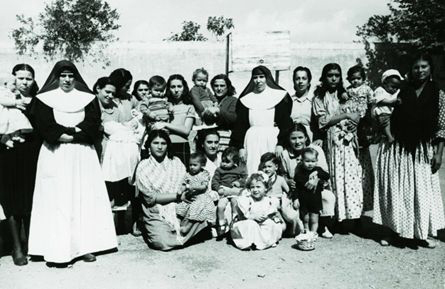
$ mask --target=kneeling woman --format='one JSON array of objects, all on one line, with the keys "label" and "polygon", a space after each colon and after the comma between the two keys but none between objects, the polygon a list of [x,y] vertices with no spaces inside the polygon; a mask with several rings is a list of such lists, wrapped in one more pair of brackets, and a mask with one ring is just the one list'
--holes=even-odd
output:
[{"label": "kneeling woman", "polygon": [[145,145],[150,154],[149,158],[142,160],[139,164],[136,170],[136,185],[140,192],[143,214],[143,235],[149,246],[154,249],[166,251],[184,246],[191,238],[195,236],[201,231],[208,226],[206,221],[199,222],[195,222],[185,230],[185,226],[181,226],[180,221],[176,214],[176,203],[185,199],[186,195],[183,189],[183,182],[186,175],[186,170],[184,165],[178,157],[173,156],[172,144],[167,132],[163,130],[153,130],[149,135]]},{"label": "kneeling woman", "polygon": [[55,66],[31,108],[31,114],[36,130],[45,141],[41,147],[38,161],[31,219],[29,243],[29,254],[43,256],[46,261],[56,263],[67,263],[78,257],[90,262],[96,259],[91,253],[115,248],[117,243],[111,211],[98,157],[93,145],[95,139],[99,133],[100,113],[98,101],[87,86],[74,65],[68,61],[60,61]]}]

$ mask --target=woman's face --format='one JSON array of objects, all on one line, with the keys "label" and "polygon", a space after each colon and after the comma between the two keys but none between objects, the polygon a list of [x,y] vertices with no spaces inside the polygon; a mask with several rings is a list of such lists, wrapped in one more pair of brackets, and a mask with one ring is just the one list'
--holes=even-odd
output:
[{"label": "woman's face", "polygon": [[61,72],[59,78],[59,87],[65,92],[69,92],[73,90],[74,88],[74,73],[68,70],[65,70]]},{"label": "woman's face", "polygon": [[34,77],[33,77],[31,72],[29,71],[24,70],[20,70],[15,72],[15,81],[16,87],[21,93],[25,95],[29,93],[30,89],[31,88],[34,81]]},{"label": "woman's face", "polygon": [[294,87],[296,91],[302,94],[303,94],[308,90],[309,86],[309,81],[308,76],[306,71],[300,70],[296,72],[294,80]]},{"label": "woman's face", "polygon": [[180,99],[182,96],[184,90],[184,86],[181,80],[177,79],[175,79],[170,82],[170,85],[168,89],[169,89],[171,94],[174,98],[175,99]]},{"label": "woman's face", "polygon": [[421,81],[425,81],[430,79],[431,75],[431,67],[428,61],[422,60],[417,60],[412,67],[412,77],[413,75],[414,80]]},{"label": "woman's face", "polygon": [[155,137],[150,144],[150,151],[151,155],[155,157],[157,159],[161,159],[164,157],[165,157],[167,150],[167,141],[164,139],[160,137]]},{"label": "woman's face", "polygon": [[218,135],[212,134],[206,136],[203,146],[205,154],[209,157],[215,156],[217,154],[219,145],[219,140],[220,142]]},{"label": "woman's face", "polygon": [[213,85],[212,88],[216,97],[219,99],[223,99],[222,98],[227,95],[228,89],[227,85],[224,79],[219,79],[215,80]]},{"label": "woman's face", "polygon": [[111,85],[112,84],[107,84],[102,88],[97,89],[97,97],[104,107],[110,106],[112,104],[112,100],[114,97],[116,90],[115,86]]},{"label": "woman's face", "polygon": [[304,149],[306,146],[307,139],[304,133],[300,131],[294,131],[290,134],[289,138],[289,142],[292,149],[296,151]]},{"label": "woman's face", "polygon": [[149,87],[146,84],[142,83],[141,83],[138,87],[136,91],[137,95],[142,99],[143,99],[147,96],[148,96],[149,91]]},{"label": "woman's face", "polygon": [[265,90],[266,86],[266,76],[263,74],[256,74],[258,75],[254,75],[252,79],[253,79],[254,85],[254,92],[259,93],[260,93]]},{"label": "woman's face", "polygon": [[332,69],[328,71],[326,75],[326,81],[329,88],[336,88],[340,81],[341,77],[340,71],[336,69]]}]

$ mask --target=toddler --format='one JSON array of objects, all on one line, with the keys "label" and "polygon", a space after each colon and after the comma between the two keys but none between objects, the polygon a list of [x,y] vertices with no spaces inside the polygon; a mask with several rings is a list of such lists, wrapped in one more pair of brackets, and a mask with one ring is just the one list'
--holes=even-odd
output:
[{"label": "toddler", "polygon": [[165,79],[161,76],[155,75],[149,79],[149,89],[151,97],[143,99],[140,104],[139,109],[144,115],[144,119],[149,129],[153,123],[160,121],[165,122],[170,122],[173,118],[173,109],[172,104],[168,102],[166,96],[165,98],[166,83]]},{"label": "toddler", "polygon": [[234,212],[234,206],[236,203],[234,196],[239,195],[240,191],[244,187],[247,174],[245,166],[240,166],[240,160],[238,150],[232,147],[228,147],[223,151],[220,166],[215,171],[212,181],[211,188],[219,194],[220,198],[217,205],[217,216],[218,222],[217,233],[219,237],[226,233],[227,225],[224,214],[230,200],[232,207],[232,212]]},{"label": "toddler", "polygon": [[[341,111],[344,113],[358,113],[361,119],[364,118],[367,112],[368,104],[371,100],[373,96],[373,90],[365,83],[366,77],[364,68],[359,65],[355,65],[348,70],[347,74],[347,78],[351,85],[347,88],[347,92],[342,94],[341,99]],[[350,120],[341,120],[337,126],[337,137],[335,141],[340,142],[354,142],[356,147],[358,148],[358,138],[355,137],[355,134],[349,131],[348,126]]]},{"label": "toddler", "polygon": [[238,197],[236,209],[237,209],[237,216],[234,221],[231,231],[231,237],[236,247],[243,250],[253,248],[260,250],[276,246],[282,235],[285,226],[279,217],[278,208],[278,199],[267,196],[267,191],[269,188],[269,177],[263,172],[259,172],[251,175],[248,180],[246,185],[249,191],[249,195],[242,196]]},{"label": "toddler", "polygon": [[[302,153],[302,161],[296,166],[294,179],[296,188],[295,192],[291,197],[294,203],[294,207],[299,208],[303,217],[304,228],[306,232],[311,232],[316,235],[318,228],[318,223],[320,212],[322,209],[322,196],[321,194],[324,189],[325,185],[329,180],[330,175],[317,165],[318,159],[318,152],[313,148],[307,147]],[[309,189],[306,184],[310,181],[313,185],[313,188]]]},{"label": "toddler", "polygon": [[23,97],[15,86],[15,81],[11,78],[6,82],[5,87],[0,86],[0,143],[4,144],[8,148],[14,148],[14,142],[24,142],[23,134],[33,130],[29,121],[20,108],[24,109],[25,105],[31,101],[31,98]]},{"label": "toddler", "polygon": [[194,201],[190,202],[186,202],[184,201],[176,205],[176,214],[182,218],[181,225],[181,233],[189,232],[194,222],[198,221],[201,222],[206,221],[210,224],[215,224],[215,207],[212,196],[209,192],[210,173],[204,169],[207,159],[203,153],[197,152],[190,155],[188,170],[183,182],[183,189],[186,193],[187,199]]},{"label": "toddler", "polygon": [[190,97],[195,109],[198,113],[202,120],[206,125],[211,125],[215,124],[218,119],[219,113],[218,103],[216,98],[211,91],[207,86],[209,76],[207,71],[203,68],[198,68],[193,73],[192,80],[194,84],[190,91]]},{"label": "toddler", "polygon": [[378,123],[383,129],[383,131],[387,138],[390,143],[394,142],[394,138],[392,135],[390,125],[390,117],[394,108],[394,106],[401,102],[398,97],[400,85],[403,78],[397,70],[393,69],[389,69],[382,74],[381,83],[383,84],[375,90],[374,94],[372,111],[372,115],[376,118]]}]

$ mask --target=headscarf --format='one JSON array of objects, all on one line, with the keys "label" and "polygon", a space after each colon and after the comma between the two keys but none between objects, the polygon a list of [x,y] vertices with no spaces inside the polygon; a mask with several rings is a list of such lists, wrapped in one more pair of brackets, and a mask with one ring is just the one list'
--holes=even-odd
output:
[{"label": "headscarf", "polygon": [[[71,61],[63,60],[56,63],[42,88],[39,92],[36,97],[46,105],[61,112],[76,112],[82,109],[95,99],[95,96],[84,81],[76,67]],[[68,70],[74,74],[74,89],[67,93],[59,89],[59,79],[60,75],[64,70]]]},{"label": "headscarf", "polygon": [[[248,84],[241,94],[239,98],[241,103],[248,108],[255,109],[269,109],[276,106],[287,94],[284,88],[278,85],[273,78],[270,70],[266,67],[261,65],[256,67],[252,71],[251,79]],[[253,93],[255,86],[254,79],[253,81],[254,76],[261,74],[265,75],[266,81],[266,90],[258,94]],[[266,93],[262,95],[265,91]]]},{"label": "headscarf", "polygon": [[254,91],[255,84],[254,83],[253,78],[255,75],[264,74],[266,78],[266,85],[271,88],[277,90],[281,90],[285,91],[285,89],[278,85],[275,81],[270,70],[266,67],[261,65],[256,67],[252,70],[251,78],[248,84],[241,94],[239,98],[241,98],[250,93]]},{"label": "headscarf", "polygon": [[71,62],[67,60],[62,60],[57,62],[53,68],[51,72],[43,86],[37,94],[41,94],[59,88],[59,76],[64,70],[68,70],[74,74],[74,88],[77,90],[93,94],[93,93],[88,87],[88,86],[83,79],[75,65]]}]

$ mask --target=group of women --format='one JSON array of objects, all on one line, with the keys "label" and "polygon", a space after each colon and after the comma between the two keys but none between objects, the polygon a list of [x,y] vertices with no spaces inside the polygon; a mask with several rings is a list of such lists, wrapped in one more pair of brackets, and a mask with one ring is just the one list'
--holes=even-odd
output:
[{"label": "group of women", "polygon": [[[12,255],[15,265],[27,264],[27,255],[42,256],[48,263],[65,264],[79,258],[94,262],[96,253],[118,247],[108,194],[118,203],[119,195],[136,196],[132,200],[137,216],[144,239],[153,249],[168,250],[184,246],[209,228],[210,223],[197,221],[183,229],[175,210],[176,203],[188,197],[181,189],[192,144],[206,156],[205,168],[212,176],[222,161],[219,146],[221,135],[230,135],[230,146],[236,147],[249,175],[256,172],[262,155],[270,151],[282,160],[287,180],[292,181],[298,155],[309,145],[319,152],[319,165],[329,171],[331,189],[336,199],[324,197],[323,209],[334,205],[336,221],[358,220],[365,209],[374,208],[373,222],[389,227],[394,233],[380,242],[385,246],[395,237],[420,239],[429,247],[435,247],[435,241],[429,238],[445,227],[444,213],[438,173],[441,164],[445,132],[445,95],[432,79],[433,63],[427,55],[421,55],[414,60],[406,82],[400,91],[401,104],[395,108],[391,122],[395,139],[394,143],[382,139],[379,145],[375,169],[372,168],[368,144],[361,144],[357,149],[349,142],[333,141],[333,131],[340,122],[347,119],[350,131],[355,133],[362,120],[359,114],[342,112],[340,102],[344,90],[341,66],[332,62],[323,68],[319,83],[313,93],[311,89],[312,72],[306,67],[297,67],[293,74],[295,93],[289,94],[275,82],[269,69],[261,65],[253,69],[251,79],[238,98],[228,75],[216,75],[209,83],[218,101],[220,111],[217,129],[201,130],[195,140],[190,137],[197,115],[192,104],[188,100],[188,85],[184,77],[176,73],[167,79],[166,95],[173,108],[172,122],[156,122],[144,140],[129,145],[126,141],[117,142],[116,153],[107,157],[120,161],[119,168],[104,175],[101,163],[112,140],[104,127],[111,122],[127,125],[135,118],[139,100],[150,90],[146,81],[137,81],[132,94],[128,93],[133,78],[129,70],[119,69],[98,80],[91,91],[74,65],[68,61],[61,61],[56,64],[42,88],[38,91],[33,68],[21,63],[13,68],[16,86],[21,95],[34,98],[30,104],[21,107],[35,130],[24,135],[25,141],[10,148],[0,147],[0,200],[9,225],[13,244]],[[283,211],[283,216],[291,234],[295,234],[299,215]]]}]

